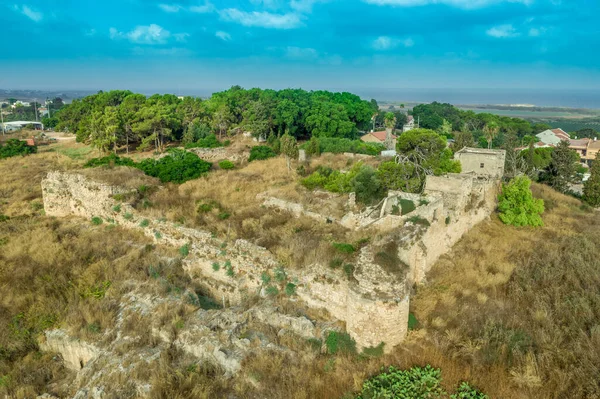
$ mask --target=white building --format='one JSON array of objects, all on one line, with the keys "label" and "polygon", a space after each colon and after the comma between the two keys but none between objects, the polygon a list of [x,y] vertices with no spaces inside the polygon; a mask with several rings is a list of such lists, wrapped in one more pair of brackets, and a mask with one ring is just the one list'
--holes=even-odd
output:
[{"label": "white building", "polygon": [[414,118],[412,115],[408,115],[407,118],[407,123],[403,125],[403,132],[406,132],[415,128],[415,123]]},{"label": "white building", "polygon": [[41,122],[31,121],[14,121],[10,122],[6,122],[0,125],[0,130],[8,132],[11,131],[15,131],[20,130],[24,128],[29,125],[32,125],[35,130],[43,130],[44,126]]}]

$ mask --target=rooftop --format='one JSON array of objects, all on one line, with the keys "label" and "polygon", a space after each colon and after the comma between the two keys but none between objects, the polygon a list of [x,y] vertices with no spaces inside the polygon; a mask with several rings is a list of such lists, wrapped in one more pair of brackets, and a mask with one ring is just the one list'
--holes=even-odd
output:
[{"label": "rooftop", "polygon": [[468,153],[479,154],[496,155],[500,155],[505,154],[506,150],[496,149],[488,149],[476,148],[464,147],[464,148],[456,152],[456,154]]}]

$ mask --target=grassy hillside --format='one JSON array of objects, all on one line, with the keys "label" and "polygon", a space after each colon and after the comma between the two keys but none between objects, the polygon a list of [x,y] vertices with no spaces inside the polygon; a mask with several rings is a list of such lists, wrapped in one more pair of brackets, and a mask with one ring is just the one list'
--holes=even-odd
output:
[{"label": "grassy hillside", "polygon": [[[230,394],[243,398],[353,398],[365,379],[379,372],[381,367],[392,365],[402,368],[429,364],[442,369],[444,387],[451,391],[466,379],[493,398],[592,398],[600,396],[600,234],[600,216],[572,198],[563,196],[544,186],[534,185],[534,196],[546,200],[545,227],[536,229],[507,227],[494,216],[468,233],[430,272],[425,285],[417,287],[410,305],[418,323],[405,342],[388,355],[369,357],[346,354],[328,355],[304,341],[290,342],[290,336],[278,336],[276,331],[265,331],[275,342],[297,349],[294,357],[279,351],[259,352],[244,361],[242,372],[235,378],[222,381],[208,365],[191,369],[174,353],[148,369],[148,378],[154,385],[152,397],[220,397]],[[40,182],[47,170],[78,168],[83,161],[54,151],[0,161],[0,214],[10,217],[0,219],[0,393],[23,399],[47,392],[70,394],[62,385],[75,377],[54,356],[38,352],[37,338],[42,330],[55,325],[68,329],[73,335],[94,342],[99,331],[108,330],[115,321],[116,304],[132,285],[143,285],[151,295],[168,295],[169,283],[184,288],[191,284],[176,262],[167,270],[168,284],[150,277],[147,266],[178,257],[171,250],[149,246],[148,239],[105,223],[99,226],[76,218],[56,219],[43,215]],[[324,246],[309,240],[315,233],[344,238],[343,233],[330,226],[314,232],[303,218],[290,221],[285,214],[252,211],[248,204],[264,189],[277,188],[294,200],[302,195],[292,187],[283,159],[273,159],[245,166],[239,171],[225,171],[179,186],[170,186],[149,196],[146,212],[154,217],[163,216],[202,228],[213,228],[218,235],[246,236],[270,246],[278,255],[299,264],[316,256],[328,256]],[[221,221],[216,210],[211,214],[197,214],[196,206],[208,200],[218,201],[232,216]],[[279,306],[295,309],[296,304],[283,302]],[[172,315],[186,318],[186,309]],[[335,157],[330,159],[333,165],[342,161]]]}]

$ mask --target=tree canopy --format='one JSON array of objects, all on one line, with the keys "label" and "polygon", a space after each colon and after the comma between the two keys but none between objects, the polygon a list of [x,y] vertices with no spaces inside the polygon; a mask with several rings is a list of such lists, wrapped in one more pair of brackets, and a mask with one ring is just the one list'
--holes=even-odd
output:
[{"label": "tree canopy", "polygon": [[135,144],[144,147],[152,145],[157,149],[163,149],[166,141],[180,140],[186,135],[186,142],[208,136],[207,129],[221,137],[236,129],[252,132],[256,136],[267,138],[272,135],[281,136],[286,133],[298,139],[307,139],[313,136],[356,139],[359,131],[369,129],[373,115],[378,112],[377,102],[363,100],[351,93],[334,93],[326,91],[306,91],[299,89],[288,89],[279,91],[255,89],[246,90],[236,85],[228,90],[216,93],[206,100],[188,97],[182,99],[170,94],[147,97],[127,91],[117,91],[102,92],[77,100],[57,112],[58,128],[75,133],[78,141],[91,143],[105,152],[117,146]]}]

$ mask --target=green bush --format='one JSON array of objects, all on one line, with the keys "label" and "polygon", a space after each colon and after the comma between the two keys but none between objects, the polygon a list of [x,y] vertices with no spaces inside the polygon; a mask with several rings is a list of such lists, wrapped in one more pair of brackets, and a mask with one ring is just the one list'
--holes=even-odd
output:
[{"label": "green bush", "polygon": [[470,384],[464,381],[459,387],[456,393],[450,396],[451,399],[488,399],[488,396],[483,393],[476,388],[470,386]]},{"label": "green bush", "polygon": [[208,172],[211,168],[212,164],[201,159],[196,155],[185,151],[177,150],[164,157],[159,160],[147,159],[139,163],[137,167],[142,170],[146,174],[158,178],[163,182],[183,183],[189,180],[195,179]]},{"label": "green bush", "polygon": [[334,331],[330,331],[327,336],[325,343],[327,348],[327,352],[332,355],[340,353],[349,354],[356,354],[356,342],[346,333],[338,332]]},{"label": "green bush", "polygon": [[112,167],[113,166],[123,166],[136,167],[136,163],[132,159],[124,157],[120,157],[114,154],[109,155],[104,157],[96,158],[91,159],[84,164],[84,167],[87,168],[98,167],[107,165]]},{"label": "green bush", "polygon": [[101,225],[103,223],[103,219],[99,217],[92,217],[91,221],[93,225]]},{"label": "green bush", "polygon": [[252,147],[248,161],[251,162],[255,160],[263,160],[277,156],[276,152],[270,147],[268,146],[264,146],[258,145],[260,146],[256,146]]},{"label": "green bush", "polygon": [[[316,143],[311,140],[301,146],[306,150],[308,155],[317,155],[328,152],[331,153],[354,153],[370,155],[379,155],[381,151],[385,150],[385,145],[374,143],[366,143],[360,140],[353,140],[346,138],[320,137]],[[318,144],[318,154],[315,150]]]},{"label": "green bush", "polygon": [[387,161],[382,163],[381,163],[377,171],[378,178],[385,190],[398,190],[415,193],[420,191],[423,181],[415,172],[415,166],[411,163],[403,163],[399,164],[394,161]]},{"label": "green bush", "polygon": [[127,220],[131,220],[133,218],[133,214],[131,213],[126,213],[122,216]]},{"label": "green bush", "polygon": [[185,145],[186,150],[187,149],[194,148],[217,148],[225,146],[225,144],[220,142],[216,137],[214,134],[211,134],[206,137],[202,138],[197,141],[196,142]]},{"label": "green bush", "polygon": [[150,222],[148,219],[144,219],[140,222],[139,226],[144,228],[148,226],[149,226]]},{"label": "green bush", "polygon": [[228,160],[223,160],[218,163],[220,169],[228,170],[233,169],[234,169],[235,166],[234,163]]},{"label": "green bush", "polygon": [[376,201],[382,197],[382,188],[377,176],[376,172],[371,166],[364,166],[359,169],[357,174],[351,179],[350,184],[351,188],[356,194],[357,201],[367,204]]},{"label": "green bush", "polygon": [[353,245],[345,243],[335,243],[336,242],[332,243],[332,245],[335,249],[342,253],[349,254],[350,254],[356,251],[356,249]]},{"label": "green bush", "polygon": [[3,146],[0,142],[0,159],[2,159],[20,155],[23,156],[36,153],[37,151],[37,146],[30,146],[24,141],[16,139],[8,139]]},{"label": "green bush", "polygon": [[291,296],[295,295],[296,291],[296,285],[290,282],[291,283],[286,284],[285,289],[285,293],[287,296]]},{"label": "green bush", "polygon": [[137,168],[141,170],[147,175],[159,178],[163,182],[172,182],[181,184],[189,180],[195,179],[208,172],[211,168],[212,164],[201,159],[195,154],[181,150],[171,150],[168,155],[158,160],[152,159],[146,159],[139,163],[136,163],[132,160],[128,158],[122,158],[112,154],[108,156],[89,160],[84,166],[86,168],[106,165],[115,166],[127,166]]},{"label": "green bush", "polygon": [[189,251],[190,247],[189,243],[186,243],[186,244],[179,248],[179,252],[182,257],[186,257],[189,255]]},{"label": "green bush", "polygon": [[500,219],[506,224],[517,226],[542,226],[543,222],[540,215],[544,212],[544,202],[540,199],[534,199],[530,189],[531,181],[525,176],[517,176],[507,184],[503,186],[502,192],[499,196],[499,202],[498,207]]},{"label": "green bush", "polygon": [[114,206],[112,207],[114,208],[112,208],[114,212],[118,213],[121,212],[121,205],[119,204]]},{"label": "green bush", "polygon": [[415,210],[417,208],[416,207],[413,201],[406,199],[400,199],[400,205],[402,213],[402,215],[405,215]]},{"label": "green bush", "polygon": [[415,315],[413,313],[409,313],[408,324],[408,328],[409,330],[413,330],[417,329],[419,324],[417,319]]},{"label": "green bush", "polygon": [[414,367],[409,370],[400,370],[390,365],[388,370],[364,382],[362,388],[361,392],[356,399],[379,398],[410,399],[443,398],[445,393],[441,385],[441,373],[440,369],[435,369],[428,365],[424,368],[418,367]]}]

